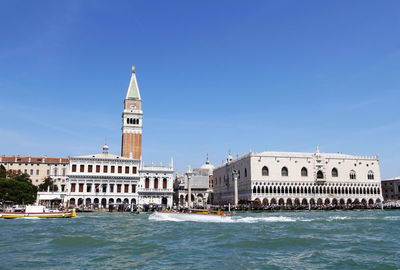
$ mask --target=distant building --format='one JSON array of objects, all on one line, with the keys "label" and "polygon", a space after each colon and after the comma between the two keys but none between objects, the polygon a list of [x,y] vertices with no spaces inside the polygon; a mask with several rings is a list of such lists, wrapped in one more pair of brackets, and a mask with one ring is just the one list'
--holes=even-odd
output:
[{"label": "distant building", "polygon": [[173,192],[173,161],[167,166],[145,166],[142,161],[142,143],[143,115],[140,92],[137,83],[134,66],[133,68],[130,82],[124,103],[124,109],[122,115],[122,133],[121,156],[109,154],[108,145],[103,146],[103,152],[98,154],[74,157],[70,157],[69,179],[67,189],[60,192],[51,194],[44,192],[38,192],[38,201],[60,200],[71,206],[84,206],[88,207],[93,205],[105,208],[117,204],[163,204],[167,206],[172,206]]},{"label": "distant building", "polygon": [[378,157],[364,157],[340,154],[319,153],[318,147],[315,153],[268,152],[256,153],[251,152],[234,160],[229,154],[226,163],[214,169],[214,203],[224,204],[233,202],[234,190],[232,171],[235,170],[239,172],[238,185],[239,202],[253,202],[255,206],[282,205],[311,205],[334,204],[338,205],[355,204],[373,204],[382,202],[382,195],[381,191],[379,161]]},{"label": "distant building", "polygon": [[395,178],[390,179],[382,180],[381,187],[382,185],[382,192],[383,198],[385,201],[394,200],[400,200],[400,176]]},{"label": "distant building", "polygon": [[[193,169],[193,174],[191,177],[191,199],[192,203],[191,207],[201,206],[202,207],[206,205],[212,203],[212,186],[213,172],[214,166],[210,164],[207,156],[206,162],[201,167],[197,169]],[[186,173],[181,175],[177,175],[175,180],[174,187],[174,205],[181,207],[186,207],[188,203],[188,181]]]},{"label": "distant building", "polygon": [[10,169],[16,173],[24,173],[29,175],[33,185],[39,186],[47,177],[51,177],[60,190],[65,189],[67,177],[69,160],[68,158],[60,158],[38,157],[30,157],[10,156],[8,157],[4,155],[0,157],[0,164],[4,166],[8,172]]}]

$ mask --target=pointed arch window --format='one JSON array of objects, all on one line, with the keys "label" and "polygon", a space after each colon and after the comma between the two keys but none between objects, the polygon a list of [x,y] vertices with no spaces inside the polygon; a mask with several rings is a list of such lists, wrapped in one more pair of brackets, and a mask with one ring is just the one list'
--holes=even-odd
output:
[{"label": "pointed arch window", "polygon": [[167,180],[165,177],[163,180],[163,189],[167,189]]},{"label": "pointed arch window", "polygon": [[304,166],[301,170],[301,176],[303,177],[307,177],[308,176],[308,172],[306,168]]},{"label": "pointed arch window", "polygon": [[335,168],[333,168],[332,171],[332,177],[338,177],[338,170]]},{"label": "pointed arch window", "polygon": [[154,181],[154,189],[158,189],[158,178],[155,178]]},{"label": "pointed arch window", "polygon": [[356,179],[356,172],[353,170],[351,170],[349,174],[350,179],[353,179],[351,180]]},{"label": "pointed arch window", "polygon": [[374,175],[373,171],[369,170],[371,171],[368,171],[368,179],[370,180],[374,180]]},{"label": "pointed arch window", "polygon": [[245,168],[244,173],[244,177],[247,177],[247,168]]},{"label": "pointed arch window", "polygon": [[287,177],[288,175],[288,171],[287,167],[283,167],[281,170],[281,176]]},{"label": "pointed arch window", "polygon": [[262,169],[262,176],[269,176],[269,170],[267,166],[264,166]]},{"label": "pointed arch window", "polygon": [[324,176],[323,172],[319,170],[317,173],[317,179],[323,179],[324,177]]}]

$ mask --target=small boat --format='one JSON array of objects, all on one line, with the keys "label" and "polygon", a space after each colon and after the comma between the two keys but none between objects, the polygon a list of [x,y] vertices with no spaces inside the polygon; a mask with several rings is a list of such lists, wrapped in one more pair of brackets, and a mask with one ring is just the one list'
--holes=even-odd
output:
[{"label": "small boat", "polygon": [[46,206],[26,206],[25,211],[23,212],[5,212],[1,213],[1,217],[5,219],[24,218],[67,218],[76,217],[76,213],[75,209],[71,211],[62,211],[50,210],[46,208],[44,207]]},{"label": "small boat", "polygon": [[151,215],[151,219],[158,220],[183,221],[187,221],[208,222],[222,222],[229,221],[233,218],[230,214],[226,214],[222,211],[207,210],[199,209],[190,209],[183,212],[167,210],[163,212],[156,212]]},{"label": "small boat", "polygon": [[198,209],[189,209],[181,212],[179,211],[175,211],[167,210],[163,213],[180,214],[199,215],[219,216],[231,216],[231,214],[226,214],[222,211],[218,210],[214,210]]}]

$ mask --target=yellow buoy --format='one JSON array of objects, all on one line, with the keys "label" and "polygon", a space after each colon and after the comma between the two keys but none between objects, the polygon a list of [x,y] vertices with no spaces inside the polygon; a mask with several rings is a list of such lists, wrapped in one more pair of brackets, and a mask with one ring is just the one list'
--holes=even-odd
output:
[{"label": "yellow buoy", "polygon": [[72,217],[76,217],[76,212],[74,208],[72,212]]}]

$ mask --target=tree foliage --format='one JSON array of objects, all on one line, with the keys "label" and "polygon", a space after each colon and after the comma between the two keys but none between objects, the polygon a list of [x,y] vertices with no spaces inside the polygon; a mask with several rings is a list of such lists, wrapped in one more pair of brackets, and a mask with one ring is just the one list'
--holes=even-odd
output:
[{"label": "tree foliage", "polygon": [[7,172],[5,167],[1,164],[0,167],[0,178],[6,178]]},{"label": "tree foliage", "polygon": [[24,203],[25,204],[30,204],[36,201],[36,197],[37,191],[37,187],[32,184],[29,179],[29,174],[27,178],[25,173],[15,178],[0,178],[0,200],[9,200],[15,203],[20,204]]},{"label": "tree foliage", "polygon": [[51,191],[58,191],[58,186],[53,184],[55,183],[54,182],[51,177],[46,177],[48,178],[45,178],[44,182],[38,186],[38,190],[41,191],[47,191],[49,187],[50,192]]}]

